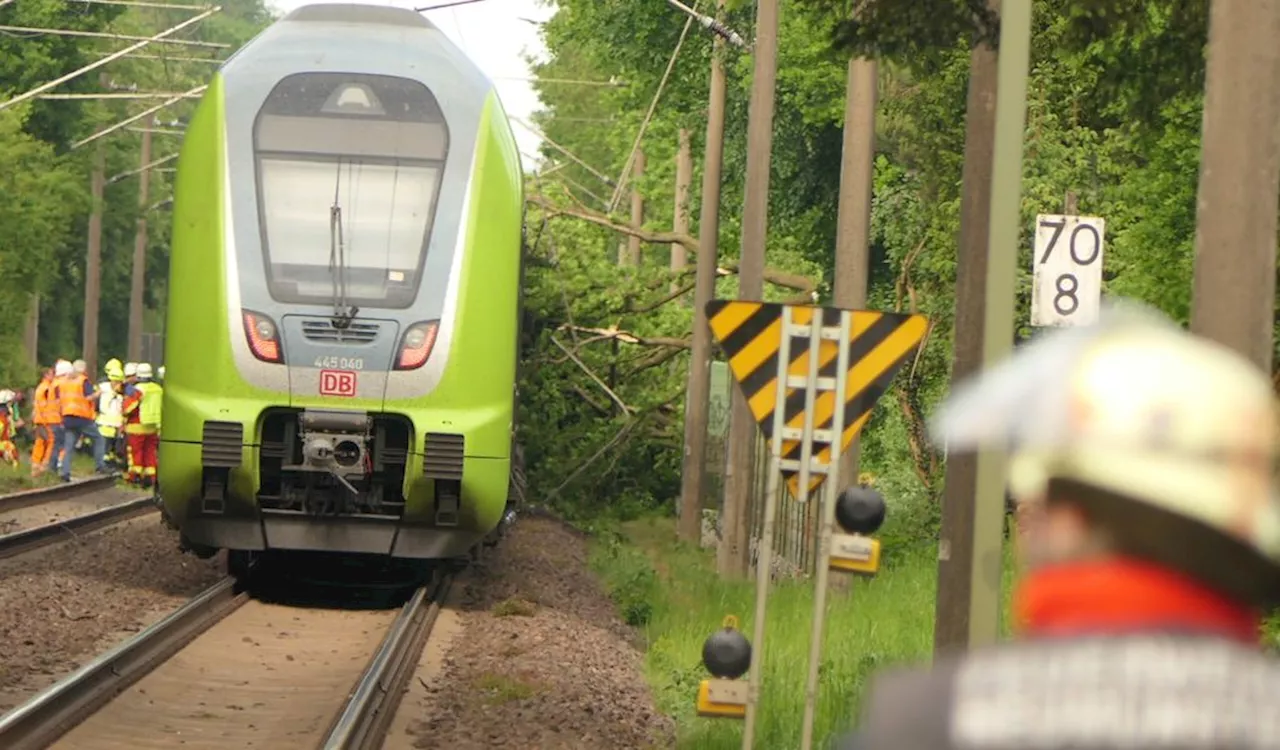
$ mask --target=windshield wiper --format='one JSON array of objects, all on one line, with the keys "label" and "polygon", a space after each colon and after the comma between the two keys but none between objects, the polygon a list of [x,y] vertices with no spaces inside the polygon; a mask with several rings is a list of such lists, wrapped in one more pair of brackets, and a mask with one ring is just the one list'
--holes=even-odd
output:
[{"label": "windshield wiper", "polygon": [[329,266],[333,287],[333,299],[334,311],[331,323],[335,329],[344,330],[348,328],[358,312],[358,307],[347,305],[347,269],[342,228],[342,212],[339,200],[339,191],[341,172],[341,162],[339,162],[335,183],[334,201],[330,211],[331,248]]}]

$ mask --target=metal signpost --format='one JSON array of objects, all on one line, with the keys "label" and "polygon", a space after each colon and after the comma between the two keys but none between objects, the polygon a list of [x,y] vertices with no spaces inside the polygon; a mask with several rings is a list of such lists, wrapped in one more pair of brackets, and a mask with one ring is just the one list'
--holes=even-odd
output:
[{"label": "metal signpost", "polygon": [[[731,669],[704,684],[699,694],[700,714],[744,718],[743,748],[752,747],[761,683],[766,607],[772,569],[774,520],[780,479],[785,482],[794,499],[803,504],[826,481],[822,499],[814,616],[807,683],[802,748],[811,748],[817,692],[832,534],[839,483],[839,459],[869,418],[873,406],[922,340],[929,324],[924,316],[801,305],[717,300],[708,303],[707,314],[712,332],[723,351],[755,419],[770,444],[770,470],[757,568],[757,589],[748,683],[744,692]],[[860,548],[851,554],[863,554],[872,545],[853,545]]]},{"label": "metal signpost", "polygon": [[1030,323],[1034,326],[1071,326],[1090,325],[1097,321],[1100,309],[1104,247],[1105,219],[1098,217],[1041,214],[1037,216],[1033,261],[1033,288]]}]

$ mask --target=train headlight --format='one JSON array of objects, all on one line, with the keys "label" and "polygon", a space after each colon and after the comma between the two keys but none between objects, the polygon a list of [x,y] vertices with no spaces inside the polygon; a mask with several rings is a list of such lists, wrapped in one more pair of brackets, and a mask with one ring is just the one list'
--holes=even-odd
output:
[{"label": "train headlight", "polygon": [[283,353],[277,327],[273,321],[265,315],[254,311],[242,310],[242,314],[245,332],[252,353],[259,360],[270,363],[283,363]]},{"label": "train headlight", "polygon": [[439,321],[423,321],[411,325],[402,337],[401,344],[395,367],[396,370],[410,370],[419,368],[426,362],[430,355],[437,337]]}]

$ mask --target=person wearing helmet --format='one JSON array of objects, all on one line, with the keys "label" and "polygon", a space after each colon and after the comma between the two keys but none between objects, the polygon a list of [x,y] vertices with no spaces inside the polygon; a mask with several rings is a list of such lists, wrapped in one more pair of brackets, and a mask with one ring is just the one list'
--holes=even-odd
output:
[{"label": "person wearing helmet", "polygon": [[955,391],[935,417],[933,435],[953,453],[1013,446],[1008,478],[1012,493],[1030,514],[1018,549],[1026,569],[1013,595],[1020,641],[937,658],[931,670],[900,670],[879,675],[871,682],[858,732],[844,747],[848,750],[986,750],[990,748],[1105,750],[1158,748],[1244,750],[1280,747],[1280,716],[1272,705],[1280,689],[1280,663],[1261,652],[1260,613],[1280,603],[1280,511],[1273,474],[1280,434],[1270,377],[1235,352],[1186,332],[1149,311],[1107,308],[1096,325],[1050,333]]},{"label": "person wearing helmet", "polygon": [[73,374],[72,364],[69,360],[57,359],[54,365],[54,376],[51,384],[52,388],[51,404],[56,408],[56,412],[51,415],[54,420],[51,431],[53,439],[52,450],[48,468],[55,473],[60,473],[63,462],[69,462],[71,457],[64,451],[65,437],[65,431],[63,427],[63,412],[61,398],[61,393],[64,382]]},{"label": "person wearing helmet", "polygon": [[19,424],[12,411],[16,395],[11,389],[2,389],[0,393],[0,460],[15,468],[19,465],[19,454],[14,441]]},{"label": "person wearing helmet", "polygon": [[138,363],[136,370],[136,382],[126,388],[123,408],[126,420],[125,428],[129,449],[129,465],[127,480],[144,487],[153,487],[156,475],[159,435],[163,392],[161,386],[152,382],[152,369],[149,363]]},{"label": "person wearing helmet", "polygon": [[58,386],[58,397],[61,408],[63,439],[59,474],[64,482],[71,480],[72,458],[79,440],[87,437],[94,446],[95,469],[100,472],[104,470],[104,456],[101,450],[102,444],[97,440],[96,411],[97,387],[86,374],[87,366],[84,360],[76,360]]},{"label": "person wearing helmet", "polygon": [[114,464],[119,453],[117,444],[120,440],[123,421],[122,415],[124,370],[121,362],[114,358],[106,363],[104,370],[107,380],[98,384],[97,424],[99,436],[97,440],[101,447],[95,444],[95,455],[104,455],[104,471],[108,471],[107,464]]}]

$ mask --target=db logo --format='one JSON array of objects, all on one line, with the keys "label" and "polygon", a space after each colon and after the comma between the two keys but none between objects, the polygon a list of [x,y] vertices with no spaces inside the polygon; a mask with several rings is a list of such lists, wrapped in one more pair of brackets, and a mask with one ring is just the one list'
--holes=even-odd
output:
[{"label": "db logo", "polygon": [[357,388],[357,377],[355,372],[338,370],[321,370],[319,376],[319,395],[347,397],[355,397]]}]

